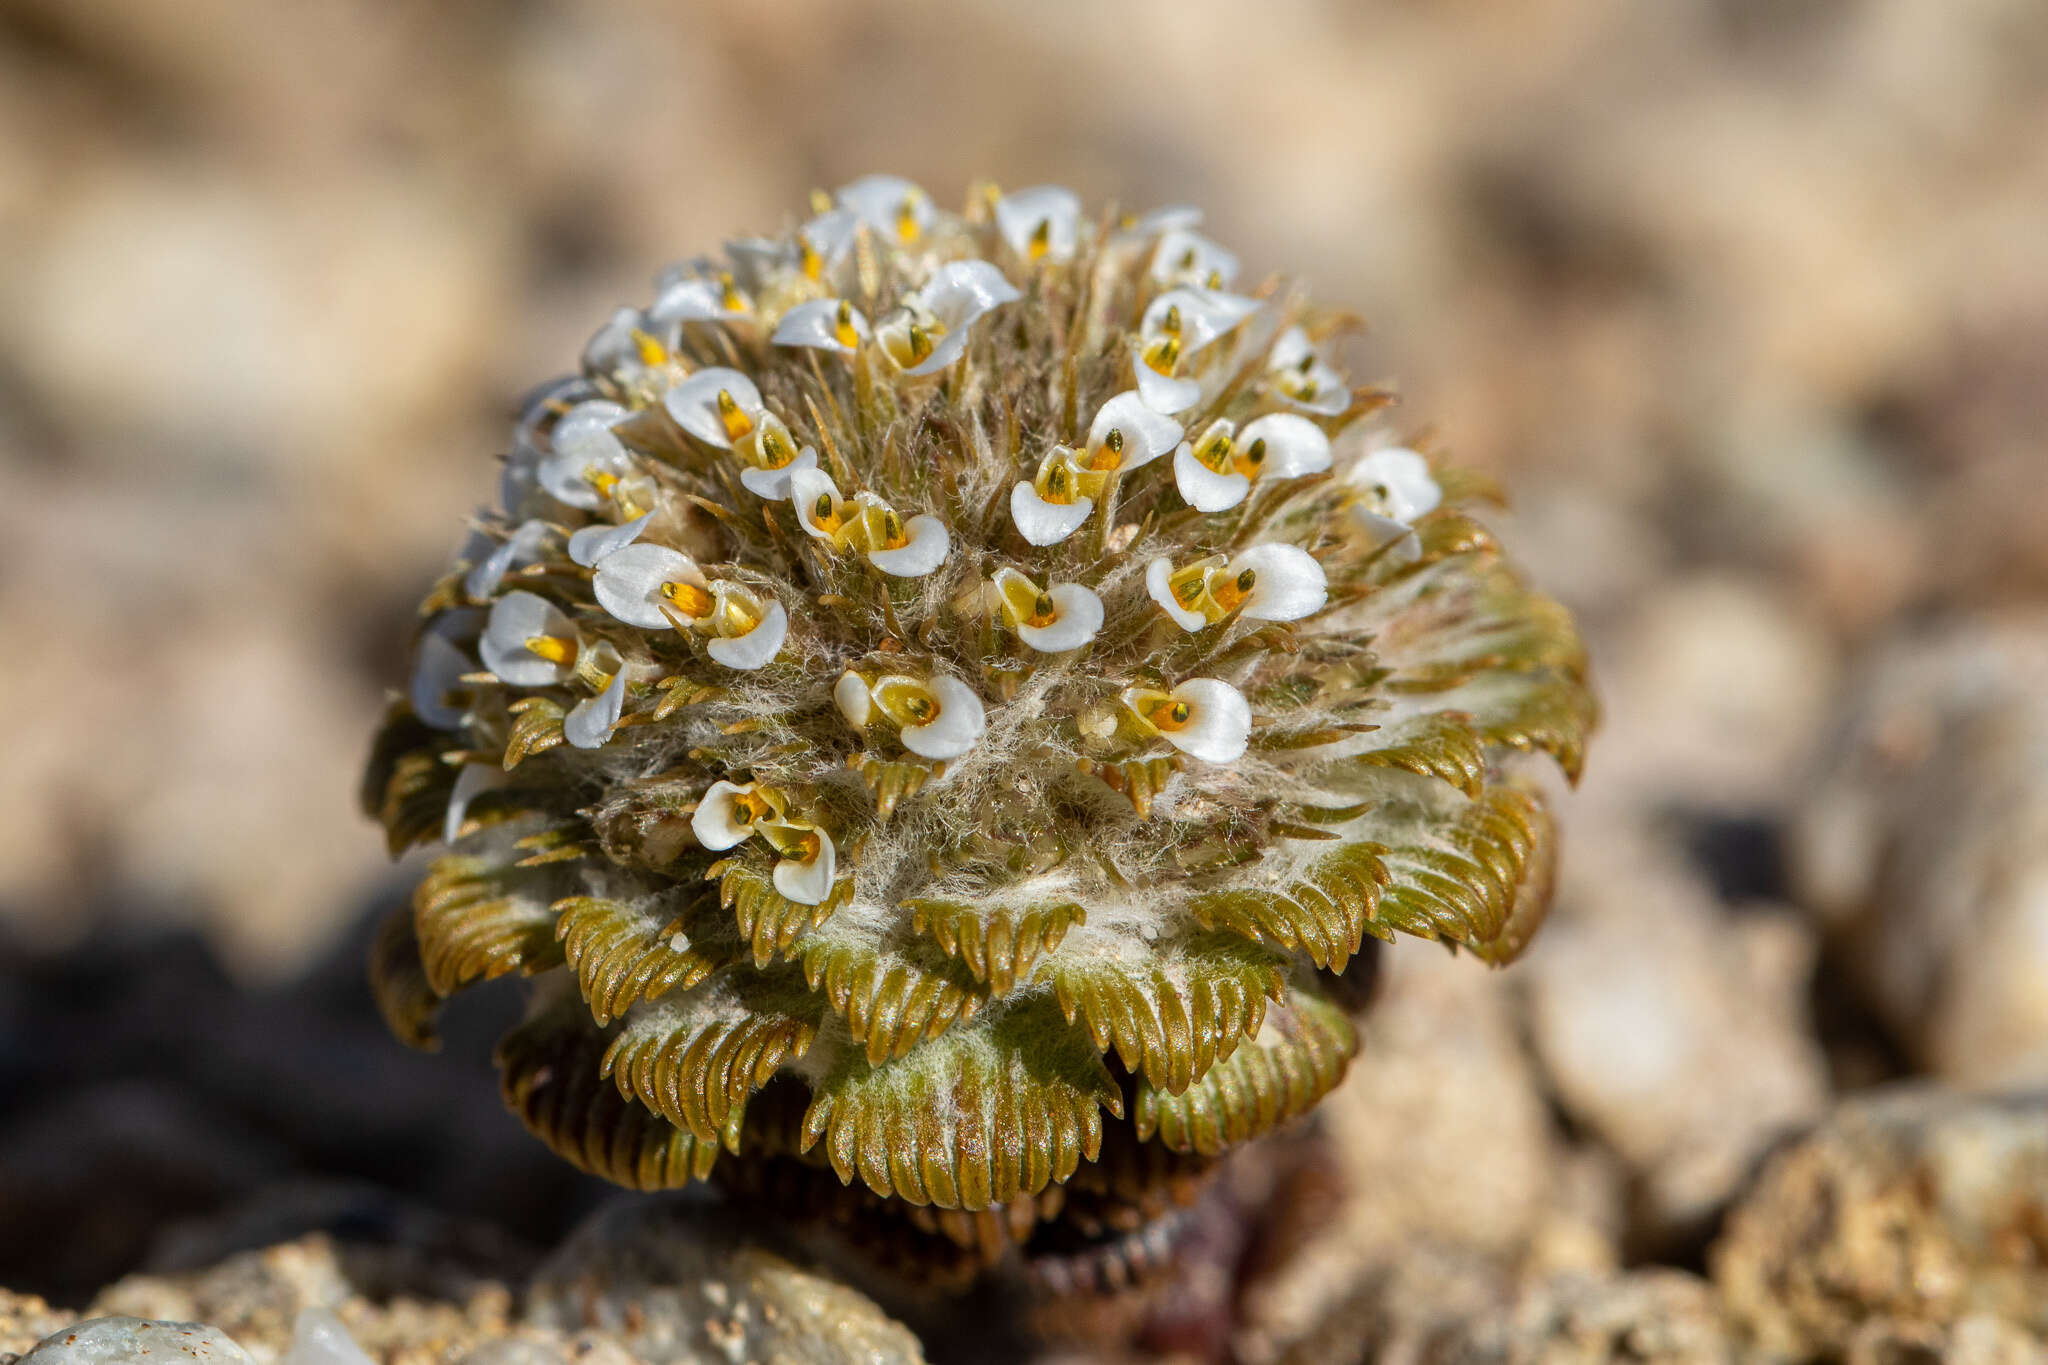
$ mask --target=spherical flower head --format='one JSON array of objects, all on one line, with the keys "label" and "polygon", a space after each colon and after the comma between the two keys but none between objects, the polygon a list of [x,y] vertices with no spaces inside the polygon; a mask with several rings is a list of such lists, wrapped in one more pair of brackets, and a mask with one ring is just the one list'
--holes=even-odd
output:
[{"label": "spherical flower head", "polygon": [[1546,753],[1574,775],[1593,715],[1581,648],[1567,615],[1524,583],[1472,512],[1486,485],[1437,453],[1394,443],[1344,374],[1339,319],[1292,292],[1233,293],[1239,261],[1181,207],[1107,222],[1059,187],[975,191],[956,214],[911,181],[872,175],[821,197],[792,230],[674,270],[596,329],[577,375],[541,390],[516,422],[500,494],[425,605],[409,678],[376,744],[365,791],[394,848],[443,841],[410,907],[387,926],[373,963],[380,1004],[402,1037],[429,1042],[437,1003],[467,985],[514,972],[534,978],[534,1007],[499,1052],[507,1103],[568,1160],[641,1189],[717,1177],[804,1182],[821,1207],[855,1184],[884,1211],[935,1206],[900,1237],[956,1268],[1067,1217],[1060,1186],[1198,1177],[1229,1149],[1307,1113],[1339,1080],[1358,1040],[1344,975],[1376,941],[1410,933],[1501,963],[1519,954],[1543,916],[1553,835],[1529,769]]}]

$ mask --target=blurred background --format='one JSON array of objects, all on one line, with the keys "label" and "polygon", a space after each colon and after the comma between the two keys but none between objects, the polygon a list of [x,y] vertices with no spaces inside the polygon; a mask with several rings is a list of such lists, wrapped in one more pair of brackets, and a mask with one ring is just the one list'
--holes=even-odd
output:
[{"label": "blurred background", "polygon": [[[957,204],[971,179],[1060,183],[1131,208],[1194,200],[1253,277],[1284,270],[1370,322],[1352,372],[1402,388],[1394,423],[1500,475],[1515,500],[1508,543],[1582,617],[1608,714],[1570,815],[1563,897],[1538,949],[1505,975],[1404,944],[1354,1082],[1380,1123],[1446,1174],[1483,1132],[1488,1159],[1380,1224],[1417,1220],[1488,1255],[1692,1264],[1757,1155],[1851,1094],[1901,1077],[2008,1088],[2048,1079],[2048,13],[2038,0],[1414,0],[677,4],[0,0],[0,640],[0,717],[0,1282],[83,1299],[106,1277],[178,1252],[180,1231],[290,1177],[362,1179],[545,1240],[586,1196],[496,1111],[481,1015],[453,1020],[449,1060],[412,1059],[381,1035],[357,978],[365,916],[401,885],[353,800],[358,762],[401,661],[410,611],[491,489],[515,394],[570,367],[585,335],[669,260],[797,219],[811,189],[885,169]],[[92,1231],[53,1250],[19,1235],[53,1220]]]}]

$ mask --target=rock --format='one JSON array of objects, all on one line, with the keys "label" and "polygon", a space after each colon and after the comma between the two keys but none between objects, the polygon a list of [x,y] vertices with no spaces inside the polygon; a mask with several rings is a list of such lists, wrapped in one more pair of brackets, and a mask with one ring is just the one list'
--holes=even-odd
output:
[{"label": "rock", "polygon": [[248,1353],[221,1329],[200,1323],[153,1320],[128,1317],[98,1317],[51,1334],[20,1360],[23,1365],[166,1365],[178,1361],[210,1362],[214,1365],[254,1365]]},{"label": "rock", "polygon": [[1528,1032],[1557,1097],[1571,1117],[1619,1154],[1634,1180],[1634,1240],[1653,1247],[1692,1234],[1743,1180],[1753,1159],[1777,1136],[1818,1116],[1826,1100],[1826,1073],[1805,1018],[1805,995],[1814,953],[1812,929],[1787,912],[1754,910],[1736,914],[1719,904],[1673,852],[1646,838],[1616,831],[1599,847],[1567,860],[1560,910],[1516,972],[1529,1000]]},{"label": "rock", "polygon": [[[1967,1339],[1982,1360],[2000,1359],[2006,1343],[2025,1342],[2036,1360],[2048,1347],[2048,1095],[1973,1099],[1916,1087],[1848,1103],[1820,1129],[1775,1157],[1733,1211],[1709,1260],[1727,1312],[1751,1346],[1770,1355],[1871,1360],[1934,1358]],[[1877,1349],[1882,1342],[1921,1343],[1917,1353],[1887,1355]]]},{"label": "rock", "polygon": [[299,1313],[295,1322],[291,1346],[284,1358],[283,1365],[374,1365],[339,1319],[329,1310],[321,1308],[306,1308]]},{"label": "rock", "polygon": [[2048,616],[1979,619],[1893,642],[1859,668],[1813,794],[1797,820],[1792,857],[1801,895],[1837,932],[1854,980],[1917,1061],[1935,1074],[1965,1086],[2048,1083],[2048,689]]},{"label": "rock", "polygon": [[645,1365],[728,1365],[734,1361],[759,1359],[805,1365],[922,1365],[924,1358],[918,1339],[857,1290],[793,1263],[747,1236],[734,1212],[702,1201],[632,1199],[615,1204],[586,1223],[539,1271],[529,1291],[528,1319],[566,1334],[594,1328],[617,1338]]},{"label": "rock", "polygon": [[54,1308],[39,1296],[18,1294],[0,1288],[0,1365],[31,1349],[36,1343],[69,1322],[75,1321],[78,1315]]},{"label": "rock", "polygon": [[1695,1277],[1677,1271],[1649,1270],[1607,1278],[1564,1276],[1538,1284],[1518,1297],[1512,1308],[1481,1313],[1426,1349],[1427,1365],[1516,1365],[1536,1361],[1546,1365],[1733,1365],[1739,1355],[1708,1285]]}]

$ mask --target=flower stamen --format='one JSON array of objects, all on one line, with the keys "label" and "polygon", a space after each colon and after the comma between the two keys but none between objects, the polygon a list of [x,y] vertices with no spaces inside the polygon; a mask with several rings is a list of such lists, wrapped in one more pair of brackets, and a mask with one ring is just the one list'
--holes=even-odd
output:
[{"label": "flower stamen", "polygon": [[720,388],[716,397],[717,414],[729,440],[737,440],[753,431],[755,423],[740,407],[730,390]]}]

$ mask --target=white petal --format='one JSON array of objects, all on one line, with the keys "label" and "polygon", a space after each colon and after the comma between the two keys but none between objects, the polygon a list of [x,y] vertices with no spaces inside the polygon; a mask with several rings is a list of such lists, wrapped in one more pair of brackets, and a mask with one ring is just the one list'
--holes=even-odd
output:
[{"label": "white petal", "polygon": [[1204,217],[1203,209],[1193,205],[1167,205],[1152,210],[1138,217],[1132,225],[1122,231],[1130,237],[1149,237],[1176,229],[1189,229],[1199,226]]},{"label": "white petal", "polygon": [[686,582],[702,586],[704,579],[692,558],[669,547],[638,542],[611,553],[598,563],[592,589],[599,605],[616,619],[644,629],[671,629],[674,623],[659,605],[665,600],[660,589],[665,582]]},{"label": "white petal", "polygon": [[1195,458],[1190,444],[1184,441],[1175,452],[1173,465],[1176,485],[1183,499],[1191,506],[1202,512],[1211,513],[1226,510],[1241,503],[1249,492],[1250,482],[1244,475],[1234,472],[1219,474]]},{"label": "white petal", "polygon": [[443,634],[430,629],[419,637],[409,689],[410,704],[415,715],[429,727],[445,730],[459,729],[465,722],[468,706],[449,703],[447,694],[462,687],[460,680],[463,675],[475,671],[475,665],[466,653]]},{"label": "white petal", "polygon": [[615,525],[600,523],[581,528],[569,537],[568,552],[572,562],[589,568],[608,555],[633,543],[652,518],[651,512],[623,524]]},{"label": "white petal", "polygon": [[793,476],[800,471],[817,469],[817,453],[815,447],[805,446],[789,464],[776,469],[763,469],[750,466],[740,469],[740,480],[748,490],[765,499],[772,501],[788,500],[791,496]]},{"label": "white petal", "polygon": [[1041,498],[1030,481],[1020,481],[1013,488],[1010,503],[1014,523],[1022,536],[1032,545],[1045,546],[1063,542],[1085,522],[1092,511],[1094,500],[1080,495],[1070,504],[1051,503]]},{"label": "white petal", "polygon": [[477,562],[465,577],[463,590],[472,600],[488,599],[497,589],[505,575],[515,567],[535,561],[549,530],[546,524],[537,520],[528,520],[519,525],[504,542],[496,545],[487,556]]},{"label": "white petal", "polygon": [[722,851],[735,846],[749,838],[753,832],[752,826],[737,820],[735,796],[752,793],[755,784],[740,785],[721,780],[714,782],[701,799],[691,821],[691,828],[700,845],[710,851]]},{"label": "white petal", "polygon": [[1315,385],[1314,397],[1305,399],[1282,391],[1277,392],[1280,399],[1292,408],[1327,416],[1335,416],[1345,411],[1351,404],[1352,394],[1345,377],[1327,364],[1317,362],[1311,369],[1309,376]]},{"label": "white petal", "polygon": [[796,511],[803,529],[815,538],[830,541],[833,535],[815,521],[815,507],[821,496],[829,496],[835,506],[842,500],[835,481],[821,470],[814,468],[806,468],[792,472],[790,483],[790,500]]},{"label": "white petal", "polygon": [[1075,192],[1060,186],[1040,184],[1002,197],[993,206],[998,231],[1012,248],[1021,255],[1027,254],[1032,239],[1042,224],[1048,225],[1045,257],[1056,262],[1065,262],[1075,255],[1081,204]]},{"label": "white petal", "polygon": [[935,211],[928,195],[915,183],[902,177],[876,174],[863,177],[839,189],[836,197],[840,203],[854,210],[861,221],[873,229],[887,242],[898,242],[898,216],[907,198],[910,202],[913,219],[921,230],[930,224]]},{"label": "white petal", "polygon": [[[819,299],[798,304],[783,315],[772,337],[773,344],[788,347],[805,347],[829,350],[841,354],[854,354],[855,348],[842,342],[837,335],[838,299]],[[854,308],[850,313],[849,321],[857,335],[864,340],[872,334],[864,314]]]},{"label": "white petal", "polygon": [[626,683],[625,671],[621,668],[602,692],[577,704],[565,718],[563,726],[564,738],[574,747],[588,750],[602,747],[610,738],[622,714]]},{"label": "white petal", "polygon": [[918,377],[940,371],[964,353],[974,324],[990,310],[1021,297],[1021,292],[992,264],[983,260],[953,261],[939,267],[925,286],[916,293],[915,302],[935,315],[947,329],[925,360],[903,372]]},{"label": "white petal", "polygon": [[670,414],[686,432],[707,444],[727,450],[732,444],[718,411],[717,396],[721,390],[729,392],[741,411],[750,414],[764,407],[758,389],[749,376],[737,370],[725,367],[710,367],[692,374],[667,392],[663,401]]},{"label": "white petal", "polygon": [[1285,370],[1297,367],[1304,358],[1312,354],[1314,349],[1304,328],[1299,325],[1293,325],[1284,330],[1273,343],[1268,356],[1268,368],[1274,370]]},{"label": "white petal", "polygon": [[1020,623],[1017,628],[1019,639],[1038,652],[1055,653],[1080,647],[1094,638],[1099,631],[1104,617],[1104,609],[1100,596],[1082,584],[1054,584],[1047,593],[1054,603],[1055,617],[1051,623],[1039,626]]},{"label": "white petal", "polygon": [[905,747],[922,757],[942,760],[957,757],[969,751],[985,729],[985,713],[980,699],[966,684],[951,676],[942,674],[933,678],[925,685],[938,705],[938,713],[928,723],[904,728],[901,733]]},{"label": "white petal", "polygon": [[1183,358],[1201,351],[1248,319],[1263,306],[1259,300],[1211,289],[1190,287],[1169,290],[1157,296],[1147,308],[1141,322],[1141,334],[1149,338],[1161,334],[1168,311],[1179,309]]},{"label": "white petal", "polygon": [[744,635],[732,637],[714,637],[706,644],[707,651],[715,661],[733,669],[749,671],[759,669],[775,657],[785,640],[788,627],[787,612],[778,600],[770,603],[758,624]]},{"label": "white petal", "polygon": [[1420,557],[1421,549],[1419,539],[1410,527],[1403,523],[1370,511],[1362,505],[1354,504],[1350,510],[1354,522],[1365,536],[1370,546],[1376,550],[1394,544],[1384,552],[1394,563],[1409,563]]},{"label": "white petal", "polygon": [[526,641],[539,635],[574,640],[578,634],[566,615],[549,602],[527,591],[514,591],[495,601],[479,644],[480,657],[487,668],[505,682],[517,686],[546,686],[568,677],[573,670],[571,664],[558,664],[535,654],[526,647]]},{"label": "white petal", "polygon": [[799,262],[799,254],[794,244],[787,239],[767,237],[750,237],[727,240],[725,250],[733,265],[735,277],[750,289],[759,289],[763,284],[772,282],[784,272],[795,269]]},{"label": "white petal", "polygon": [[1147,407],[1160,414],[1179,413],[1193,406],[1201,398],[1201,384],[1192,378],[1177,378],[1160,374],[1140,358],[1133,356],[1133,365],[1139,394]]},{"label": "white petal", "polygon": [[1260,440],[1266,441],[1266,454],[1259,468],[1261,477],[1294,477],[1323,471],[1331,468],[1332,458],[1329,438],[1318,425],[1306,418],[1293,413],[1276,413],[1259,418],[1247,424],[1236,436],[1236,449],[1241,452]]},{"label": "white petal", "polygon": [[1171,744],[1194,757],[1213,763],[1232,762],[1246,751],[1252,718],[1246,698],[1234,687],[1217,679],[1195,679],[1181,684],[1171,691],[1172,699],[1189,703],[1190,721],[1180,730],[1161,732]]},{"label": "white petal", "polygon": [[787,899],[798,904],[814,905],[822,903],[830,893],[836,873],[836,851],[830,838],[821,830],[814,830],[820,844],[818,855],[808,862],[785,858],[776,864],[772,874],[772,881],[777,891]]},{"label": "white petal", "polygon": [[1235,255],[1211,240],[1187,227],[1175,227],[1164,232],[1155,251],[1150,269],[1152,279],[1160,283],[1187,281],[1201,284],[1218,275],[1226,287],[1238,273],[1239,263]]},{"label": "white petal", "polygon": [[649,320],[636,308],[620,307],[589,339],[582,353],[582,368],[585,372],[608,375],[633,374],[644,370],[634,332],[651,331]]},{"label": "white petal", "polygon": [[510,778],[500,765],[473,763],[464,765],[453,784],[444,821],[443,842],[452,845],[458,840],[467,818],[467,810],[477,795],[506,786]]},{"label": "white petal", "polygon": [[1146,579],[1148,594],[1175,622],[1188,632],[1198,631],[1209,623],[1202,613],[1183,607],[1174,597],[1171,588],[1172,564],[1167,557],[1154,558],[1147,566]]},{"label": "white petal", "polygon": [[1431,474],[1427,459],[1413,450],[1396,447],[1374,451],[1359,461],[1346,476],[1346,482],[1363,487],[1383,487],[1386,491],[1386,514],[1395,520],[1406,525],[1437,507],[1442,501],[1441,489]]},{"label": "white petal", "polygon": [[727,308],[723,282],[702,278],[685,278],[674,281],[664,288],[648,311],[649,318],[663,327],[687,322],[717,320],[746,315],[746,308]]},{"label": "white petal", "polygon": [[[1111,397],[1098,411],[1089,430],[1088,448],[1092,451],[1100,447],[1111,430],[1121,431],[1125,443],[1120,468],[1127,471],[1141,466],[1172,450],[1185,433],[1181,424],[1146,403],[1140,391],[1130,390]],[[1150,369],[1139,362],[1142,370]]]},{"label": "white petal", "polygon": [[870,550],[866,556],[874,566],[893,576],[911,578],[924,576],[940,566],[949,554],[950,540],[946,525],[937,517],[927,513],[908,518],[903,527],[908,542],[899,548]]},{"label": "white petal", "polygon": [[610,428],[630,414],[620,404],[598,400],[577,404],[559,419],[550,436],[551,453],[536,469],[537,480],[552,495],[565,504],[591,511],[604,505],[604,497],[587,481],[586,472],[593,469],[621,475],[631,467],[631,456]]},{"label": "white petal", "polygon": [[844,718],[856,729],[864,729],[870,720],[873,710],[872,693],[866,681],[852,671],[846,671],[835,683],[833,697],[835,704]]},{"label": "white petal", "polygon": [[799,235],[819,256],[829,268],[843,261],[851,249],[860,221],[860,215],[849,207],[839,207],[827,211],[811,219],[799,229]]},{"label": "white petal", "polygon": [[1241,609],[1242,616],[1253,620],[1288,621],[1300,619],[1320,610],[1327,601],[1327,576],[1318,562],[1306,551],[1291,544],[1271,543],[1252,546],[1231,560],[1224,573],[1231,578],[1250,568],[1256,574],[1253,587]]}]

